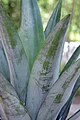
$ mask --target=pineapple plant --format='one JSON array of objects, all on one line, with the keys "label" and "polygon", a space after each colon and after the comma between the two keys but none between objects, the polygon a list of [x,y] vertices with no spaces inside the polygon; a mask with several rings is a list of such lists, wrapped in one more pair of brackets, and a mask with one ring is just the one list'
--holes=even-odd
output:
[{"label": "pineapple plant", "polygon": [[[46,27],[45,31],[43,31],[43,27],[39,9],[38,7],[37,0],[21,0],[21,11],[20,24],[18,30],[19,31],[15,30],[14,26],[5,10],[4,10],[2,2],[0,0],[0,112],[1,120],[66,120],[67,117],[69,112],[72,101],[73,98],[76,92],[80,85],[80,60],[79,56],[80,54],[80,44],[79,46],[75,51],[63,69],[61,73],[58,71],[60,71],[60,67],[63,50],[65,41],[65,37],[67,29],[69,24],[70,18],[70,14],[65,16],[64,18],[60,20],[62,4],[62,0],[59,0],[57,5],[52,14]],[[75,120],[78,118],[80,114],[80,110],[79,110],[72,116],[67,120]]]}]

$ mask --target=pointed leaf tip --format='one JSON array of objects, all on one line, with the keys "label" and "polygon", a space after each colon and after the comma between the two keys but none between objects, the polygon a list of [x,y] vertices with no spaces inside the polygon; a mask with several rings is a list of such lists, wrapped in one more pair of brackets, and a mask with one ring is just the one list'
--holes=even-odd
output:
[{"label": "pointed leaf tip", "polygon": [[29,67],[30,65],[30,69],[31,71],[32,67],[37,55],[38,55],[38,53],[42,46],[44,41],[44,37],[43,28],[42,22],[39,9],[38,7],[37,0],[20,0],[22,1],[21,8],[22,8],[21,11],[21,24],[20,28],[18,32],[22,42],[24,49],[28,59]]},{"label": "pointed leaf tip", "polygon": [[69,25],[71,14],[66,15],[63,19],[65,19],[64,23],[65,25]]},{"label": "pointed leaf tip", "polygon": [[70,16],[67,16],[61,20],[56,26],[55,28],[55,32],[54,33],[54,29],[51,33],[47,38],[47,40],[45,42],[44,46],[41,50],[38,56],[38,57],[35,62],[32,70],[28,86],[27,98],[26,105],[31,114],[31,116],[33,116],[35,118],[38,111],[49,90],[55,82],[58,79],[60,66],[62,54],[63,52],[63,48],[65,40],[66,39],[64,39],[67,28],[67,27],[69,20],[68,21],[69,17]]},{"label": "pointed leaf tip", "polygon": [[47,37],[51,32],[59,21],[60,20],[61,12],[62,4],[62,0],[59,0],[59,1],[52,14],[49,20],[44,33],[45,33],[45,38],[47,38]]},{"label": "pointed leaf tip", "polygon": [[67,14],[69,15],[66,15],[66,19],[69,19],[70,21],[71,14]]},{"label": "pointed leaf tip", "polygon": [[72,55],[71,57],[61,72],[60,75],[72,65],[70,64],[73,64],[78,58],[79,57],[80,59],[79,54],[80,56],[80,45],[79,45]]}]

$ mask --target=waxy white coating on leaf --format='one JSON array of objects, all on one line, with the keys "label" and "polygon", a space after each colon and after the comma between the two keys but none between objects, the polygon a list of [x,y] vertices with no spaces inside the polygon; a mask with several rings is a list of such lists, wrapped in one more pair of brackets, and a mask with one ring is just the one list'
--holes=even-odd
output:
[{"label": "waxy white coating on leaf", "polygon": [[[65,105],[63,106],[58,115],[57,119],[61,118],[63,119],[61,120],[66,119],[67,116],[69,112],[72,101],[73,98],[76,92],[80,86],[80,75],[76,82],[73,88],[72,93],[71,93],[69,98]],[[65,84],[66,86],[66,83]]]},{"label": "waxy white coating on leaf", "polygon": [[1,4],[0,5],[0,40],[3,46],[3,48],[5,52],[9,67],[10,75],[10,81],[11,83],[14,87],[18,94],[20,99],[25,103],[27,88],[27,86],[29,78],[29,68],[26,55],[22,44],[17,32],[14,28],[13,25],[10,20],[7,14],[6,15]]},{"label": "waxy white coating on leaf", "polygon": [[37,0],[22,0],[21,5],[22,6],[21,13],[21,23],[20,27],[19,32],[18,32],[22,42],[25,52],[27,56],[30,68],[31,70],[34,62],[34,59],[35,61],[37,54],[38,56],[39,50],[40,50],[42,46],[44,41],[44,37],[43,30],[42,22],[39,9],[38,7]]},{"label": "waxy white coating on leaf", "polygon": [[5,79],[0,73],[0,115],[2,119],[3,120],[31,120],[31,119],[28,114],[24,107],[23,106],[20,102],[18,97],[14,89],[6,79],[5,81]]},{"label": "waxy white coating on leaf", "polygon": [[59,74],[60,65],[63,49],[64,44],[65,40],[64,38],[65,36],[66,31],[68,26],[70,15],[66,16],[63,20],[59,22],[55,28],[55,31],[53,35],[53,30],[50,35],[47,39],[37,58],[37,59],[34,64],[31,74],[29,82],[27,96],[27,100],[26,105],[28,109],[31,114],[32,117],[33,115],[33,120],[34,120],[38,112],[40,107],[48,92],[51,87],[55,82],[58,78]]},{"label": "waxy white coating on leaf", "polygon": [[[0,73],[2,73],[6,79],[9,81],[10,80],[10,73],[9,72],[8,62],[7,61],[4,50],[3,50],[3,47],[0,39]],[[1,39],[1,38],[0,38]]]},{"label": "waxy white coating on leaf", "polygon": [[72,65],[69,69],[62,74],[58,81],[56,81],[56,82],[51,89],[48,94],[44,102],[39,111],[38,115],[37,120],[48,120],[53,119],[51,120],[56,120],[57,117],[60,111],[64,105],[65,105],[69,98],[78,79],[80,75],[80,58],[76,63]]},{"label": "waxy white coating on leaf", "polygon": [[[64,40],[65,35],[68,25],[70,17],[70,15],[66,16],[65,18],[56,25],[56,23],[59,21],[61,12],[62,0],[60,0],[51,17],[45,32],[45,35],[47,30],[46,40],[45,44],[43,43],[44,39],[44,35],[43,30],[40,14],[37,3],[37,0],[21,0],[22,9],[21,14],[21,25],[19,31],[19,36],[16,30],[14,28],[9,18],[5,13],[0,3],[0,41],[3,47],[5,54],[2,58],[6,57],[7,59],[10,73],[10,80],[11,84],[6,80],[4,79],[5,75],[3,72],[4,78],[1,73],[0,76],[0,111],[1,119],[4,120],[52,120],[61,119],[65,118],[66,115],[65,110],[68,114],[68,110],[66,110],[67,104],[69,108],[71,104],[71,101],[77,89],[80,85],[80,59],[73,65],[68,69],[68,65],[67,68],[65,72],[59,77],[59,73],[60,65],[65,39]],[[73,58],[75,59],[71,62],[73,63],[79,54],[80,47],[74,55],[73,53]],[[29,68],[30,66],[30,70],[32,70],[28,88],[28,94],[27,92],[27,88],[30,72],[29,73]],[[21,105],[25,104],[25,100],[26,102],[26,109]],[[3,54],[3,50],[2,52],[0,51],[1,55]],[[38,53],[41,48],[41,50],[38,56]],[[28,107],[29,113],[26,110]],[[26,55],[28,58],[28,63],[26,57]],[[14,88],[10,85],[13,84]],[[20,100],[22,100],[22,104],[21,103]],[[29,67],[28,68],[28,64],[29,62]],[[26,93],[27,95],[27,100],[26,97]],[[56,26],[54,29],[55,24]],[[16,93],[17,91],[18,95]],[[33,69],[32,68],[33,65]]]}]

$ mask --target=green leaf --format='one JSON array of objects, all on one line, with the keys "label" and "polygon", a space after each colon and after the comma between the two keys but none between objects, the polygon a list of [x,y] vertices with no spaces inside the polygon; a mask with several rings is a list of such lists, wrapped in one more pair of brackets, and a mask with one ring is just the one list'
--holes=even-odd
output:
[{"label": "green leaf", "polygon": [[0,74],[0,115],[2,120],[31,120],[27,112],[23,106],[20,102],[18,97],[14,89],[7,80],[3,77],[1,73]]},{"label": "green leaf", "polygon": [[73,98],[76,93],[76,92],[80,86],[80,75],[74,87],[69,99],[65,105],[63,107],[60,112],[58,116],[58,118],[66,119],[67,115],[68,115],[69,111],[72,101]]},{"label": "green leaf", "polygon": [[55,28],[55,25],[59,22],[61,14],[62,0],[59,0],[59,2],[53,12],[52,15],[49,20],[46,28],[44,34],[45,32],[45,38],[47,38],[47,37],[51,32],[54,28],[54,32],[55,31],[54,26]]},{"label": "green leaf", "polygon": [[66,71],[61,75],[57,82],[53,85],[48,94],[46,98],[39,111],[38,115],[37,120],[48,120],[52,119],[57,120],[59,119],[57,118],[59,113],[65,104],[69,99],[71,95],[74,90],[74,87],[77,81],[80,76],[80,59],[76,62],[74,63],[76,64],[74,64]]},{"label": "green leaf", "polygon": [[66,120],[77,120],[78,117],[79,119],[80,115],[80,108],[77,112],[68,119]]},{"label": "green leaf", "polygon": [[9,67],[10,73],[10,81],[12,85],[13,85],[17,92],[20,98],[23,102],[25,102],[27,89],[27,86],[29,78],[29,69],[26,54],[25,56],[25,52],[20,39],[17,32],[14,28],[13,25],[10,20],[8,16],[3,9],[1,3],[0,5],[0,34],[1,32],[0,37],[1,41],[3,46],[3,48],[5,52]]},{"label": "green leaf", "polygon": [[19,35],[20,37],[25,50],[26,55],[27,55],[30,68],[31,69],[33,65],[34,61],[35,60],[37,55],[38,55],[38,53],[41,48],[43,44],[44,39],[43,30],[41,18],[39,10],[37,3],[37,0],[22,0],[21,5],[22,6],[21,13],[21,25],[19,31]]},{"label": "green leaf", "polygon": [[[60,114],[64,114],[61,116],[65,117],[62,119],[66,119],[65,118],[66,115],[67,117],[69,110],[66,111],[67,108],[69,108],[67,107],[71,105],[72,99],[75,94],[77,90],[80,86],[80,77],[76,84],[74,88],[74,91],[72,93],[70,98],[66,104],[61,111],[59,115],[60,116],[62,115]],[[80,45],[79,45],[71,57],[66,65],[62,71],[60,75],[62,75],[63,72],[68,69],[71,65],[72,64],[78,59],[80,58]],[[65,111],[67,112],[64,112]]]},{"label": "green leaf", "polygon": [[[8,81],[10,81],[10,77],[8,64],[5,53],[4,52],[1,42],[0,40],[0,73],[2,73]],[[0,36],[1,36],[1,35],[0,34]]]},{"label": "green leaf", "polygon": [[66,70],[70,67],[70,65],[74,63],[80,56],[80,45],[79,45],[72,55],[71,57],[63,69],[60,75]]},{"label": "green leaf", "polygon": [[[66,106],[65,104],[59,115],[60,116],[62,115],[60,114],[64,114],[61,116],[65,117],[62,119],[66,119],[65,118],[66,115],[67,117],[69,110],[66,111],[67,108],[71,105],[72,99],[75,94],[77,90],[80,86],[80,77],[76,84],[74,88],[74,91],[72,93],[70,98],[66,104]],[[74,52],[72,56],[71,57],[62,71],[60,75],[61,76],[64,71],[68,69],[71,65],[72,64],[77,60],[80,58],[80,44]],[[64,112],[65,111],[67,112]]]},{"label": "green leaf", "polygon": [[27,99],[26,106],[27,104],[28,109],[33,117],[34,118],[35,118],[38,111],[49,90],[51,87],[55,82],[58,78],[59,74],[60,65],[63,49],[64,44],[65,40],[64,37],[68,26],[70,15],[66,16],[63,20],[59,22],[55,28],[55,32],[54,35],[52,30],[52,32],[45,42],[45,43],[39,54],[39,55],[34,64],[31,74],[28,86]]}]

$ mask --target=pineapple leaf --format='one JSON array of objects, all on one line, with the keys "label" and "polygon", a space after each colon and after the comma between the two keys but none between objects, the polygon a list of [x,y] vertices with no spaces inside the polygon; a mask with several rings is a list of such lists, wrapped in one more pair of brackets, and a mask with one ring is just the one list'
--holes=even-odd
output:
[{"label": "pineapple leaf", "polygon": [[72,100],[77,90],[80,86],[80,75],[74,87],[69,99],[65,105],[64,105],[59,114],[58,117],[59,119],[61,116],[62,119],[66,119],[67,115],[68,115],[70,106],[71,106]]},{"label": "pineapple leaf", "polygon": [[26,54],[25,56],[25,52],[20,39],[17,32],[14,28],[13,25],[10,20],[8,15],[7,15],[3,9],[2,5],[0,3],[0,34],[1,32],[0,37],[0,39],[3,46],[4,52],[5,52],[9,67],[10,73],[10,81],[12,85],[13,85],[17,92],[21,100],[24,102],[26,98],[26,94],[27,90],[26,90],[29,78],[29,69]]},{"label": "pineapple leaf", "polygon": [[72,55],[71,57],[63,69],[60,75],[66,70],[70,67],[70,65],[74,63],[79,57],[80,59],[80,45],[79,45]]},{"label": "pineapple leaf", "polygon": [[50,16],[50,20],[49,20],[46,28],[44,34],[45,32],[45,38],[47,38],[47,37],[51,32],[54,28],[57,23],[59,22],[61,14],[62,0],[59,0],[59,2],[53,12],[51,18]]},{"label": "pineapple leaf", "polygon": [[[71,96],[68,102],[66,103],[66,105],[63,107],[63,109],[61,110],[60,114],[58,115],[61,116],[62,115],[63,116],[63,119],[68,115],[69,109],[67,110],[67,108],[69,108],[71,104],[72,99],[80,85],[80,77],[75,86],[75,84],[74,91],[72,92]],[[63,72],[68,69],[71,66],[71,64],[73,64],[75,61],[80,58],[79,56],[80,56],[80,45],[78,46],[77,49],[74,51],[73,55],[71,57],[60,74],[60,76],[62,75]],[[64,112],[65,110],[66,112]],[[63,115],[62,114],[63,114]]]},{"label": "pineapple leaf", "polygon": [[20,102],[18,97],[14,89],[8,81],[3,77],[1,73],[0,74],[0,115],[2,120],[31,120],[31,119],[28,114],[24,107],[23,106]]},{"label": "pineapple leaf", "polygon": [[45,43],[39,54],[39,55],[34,64],[31,74],[28,86],[27,99],[27,100],[26,104],[32,116],[35,118],[38,111],[49,90],[51,87],[55,82],[58,78],[59,74],[60,65],[63,49],[64,44],[65,40],[64,37],[68,26],[70,15],[68,15],[56,25],[55,29],[55,33],[53,35],[53,30],[52,32],[45,42]]},{"label": "pineapple leaf", "polygon": [[22,0],[21,5],[22,5],[21,14],[21,25],[19,29],[19,32],[18,32],[21,39],[22,43],[24,47],[24,49],[28,58],[28,60],[30,68],[31,69],[33,65],[35,59],[38,54],[38,53],[42,46],[44,40],[44,36],[42,24],[41,18],[37,3],[37,0]]},{"label": "pineapple leaf", "polygon": [[[7,80],[10,81],[10,77],[8,64],[5,53],[4,52],[1,41],[0,39],[0,73],[2,73]],[[1,35],[0,34],[0,36],[1,36]]]},{"label": "pineapple leaf", "polygon": [[66,120],[77,120],[78,117],[80,117],[80,108],[76,113]]},{"label": "pineapple leaf", "polygon": [[74,90],[74,87],[77,81],[80,76],[80,59],[77,61],[72,65],[71,66],[68,70],[64,72],[52,87],[49,92],[46,98],[39,111],[38,115],[37,120],[48,120],[52,119],[57,120],[62,118],[59,117],[58,119],[58,115],[61,110],[68,100],[69,100],[70,96]]}]

